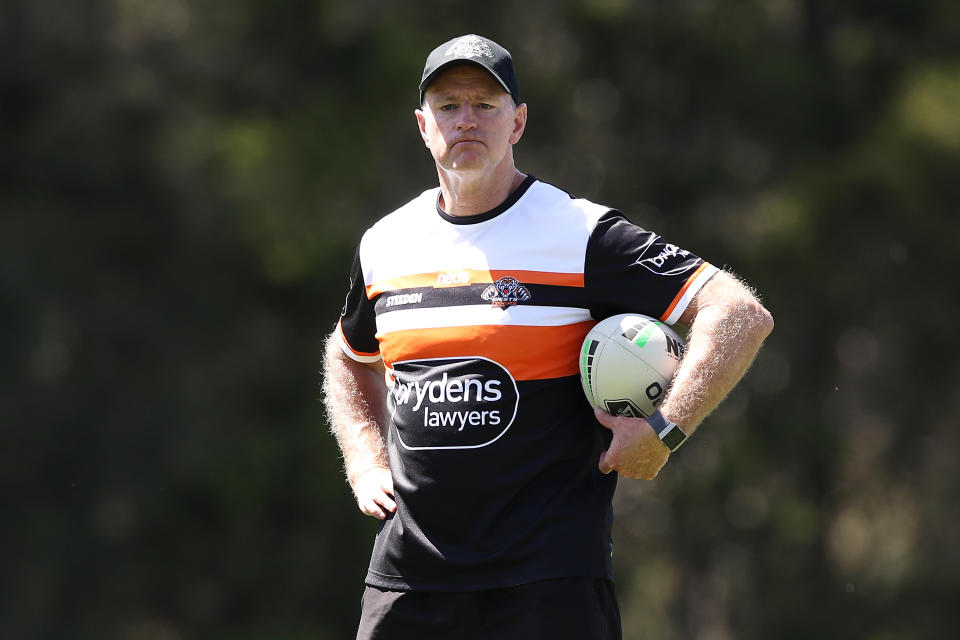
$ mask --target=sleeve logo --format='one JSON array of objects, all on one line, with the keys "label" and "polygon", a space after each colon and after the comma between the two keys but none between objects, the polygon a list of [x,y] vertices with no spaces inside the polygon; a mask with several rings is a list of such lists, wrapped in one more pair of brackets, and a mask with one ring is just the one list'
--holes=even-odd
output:
[{"label": "sleeve logo", "polygon": [[[655,274],[666,276],[672,276],[681,274],[694,268],[698,264],[698,260],[691,260],[693,257],[691,253],[672,244],[658,244],[652,242],[645,247],[643,252],[635,263],[643,266]],[[651,247],[661,249],[657,255],[645,257]]]},{"label": "sleeve logo", "polygon": [[345,317],[347,314],[350,298],[350,293],[353,288],[354,282],[352,274],[349,279],[348,290],[343,306],[340,313],[340,317]]},{"label": "sleeve logo", "polygon": [[491,302],[491,305],[503,309],[531,299],[531,292],[524,285],[514,278],[509,276],[506,276],[499,279],[484,290],[481,295],[481,299]]}]

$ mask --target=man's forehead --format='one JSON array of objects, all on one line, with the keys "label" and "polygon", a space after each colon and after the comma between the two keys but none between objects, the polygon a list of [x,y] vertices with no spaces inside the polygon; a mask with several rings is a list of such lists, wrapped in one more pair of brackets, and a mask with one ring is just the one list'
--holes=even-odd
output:
[{"label": "man's forehead", "polygon": [[471,87],[493,94],[501,94],[509,95],[491,73],[479,65],[466,63],[451,66],[442,70],[427,88],[426,93],[450,91]]}]

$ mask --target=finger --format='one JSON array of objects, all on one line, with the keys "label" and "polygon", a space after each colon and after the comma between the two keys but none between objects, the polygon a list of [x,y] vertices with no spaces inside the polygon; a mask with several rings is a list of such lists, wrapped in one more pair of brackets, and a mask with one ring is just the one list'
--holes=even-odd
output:
[{"label": "finger", "polygon": [[397,507],[392,497],[380,492],[371,492],[371,494],[358,497],[357,502],[358,506],[363,513],[380,519],[386,518],[388,513],[394,513]]},{"label": "finger", "polygon": [[599,470],[604,474],[609,474],[613,470],[613,466],[610,462],[610,456],[608,456],[608,450],[601,453],[599,461]]},{"label": "finger", "polygon": [[396,502],[393,500],[391,495],[384,493],[383,495],[378,497],[377,501],[381,507],[390,513],[395,513],[397,509]]},{"label": "finger", "polygon": [[392,479],[392,476],[386,475],[383,479],[380,485],[380,489],[387,495],[392,497],[394,494]]},{"label": "finger", "polygon": [[386,519],[386,514],[373,500],[366,500],[362,501],[358,501],[358,506],[362,513],[369,516],[372,516],[381,520]]},{"label": "finger", "polygon": [[378,492],[374,491],[370,491],[357,496],[357,505],[364,514],[382,520],[387,517],[387,513],[382,503],[386,501],[393,502],[390,498],[386,498]]},{"label": "finger", "polygon": [[394,497],[393,485],[391,476],[386,476],[385,480],[381,483],[382,496],[377,497],[377,502],[384,508],[391,513],[396,513],[397,506]]},{"label": "finger", "polygon": [[599,407],[595,409],[595,416],[598,422],[604,427],[608,429],[613,430],[613,426],[612,422],[614,417],[610,413]]}]

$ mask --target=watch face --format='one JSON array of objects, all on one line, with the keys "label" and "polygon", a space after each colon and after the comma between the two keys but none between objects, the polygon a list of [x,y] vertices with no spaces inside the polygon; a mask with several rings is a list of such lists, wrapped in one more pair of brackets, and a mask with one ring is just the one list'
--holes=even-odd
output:
[{"label": "watch face", "polygon": [[671,451],[675,451],[686,439],[686,436],[679,427],[671,423],[671,427],[667,432],[660,435],[661,440]]}]

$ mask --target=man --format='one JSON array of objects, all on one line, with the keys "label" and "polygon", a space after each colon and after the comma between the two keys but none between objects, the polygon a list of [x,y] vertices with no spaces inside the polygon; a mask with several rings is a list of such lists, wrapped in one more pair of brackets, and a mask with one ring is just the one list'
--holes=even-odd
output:
[{"label": "man", "polygon": [[[366,579],[359,638],[557,638],[600,639],[621,637],[619,615],[612,588],[611,545],[612,497],[618,475],[652,480],[678,444],[658,437],[672,421],[687,437],[740,379],[773,326],[771,316],[738,279],[655,235],[629,223],[619,212],[572,196],[516,169],[512,149],[524,133],[527,117],[509,52],[486,38],[470,34],[442,44],[428,56],[420,85],[421,108],[415,111],[421,137],[435,160],[440,184],[376,223],[361,239],[342,316],[328,343],[325,362],[325,397],[332,429],[343,452],[347,478],[363,513],[382,519]],[[647,420],[592,412],[579,386],[577,357],[582,339],[599,318],[634,311],[690,327],[687,351],[661,409]]]}]

